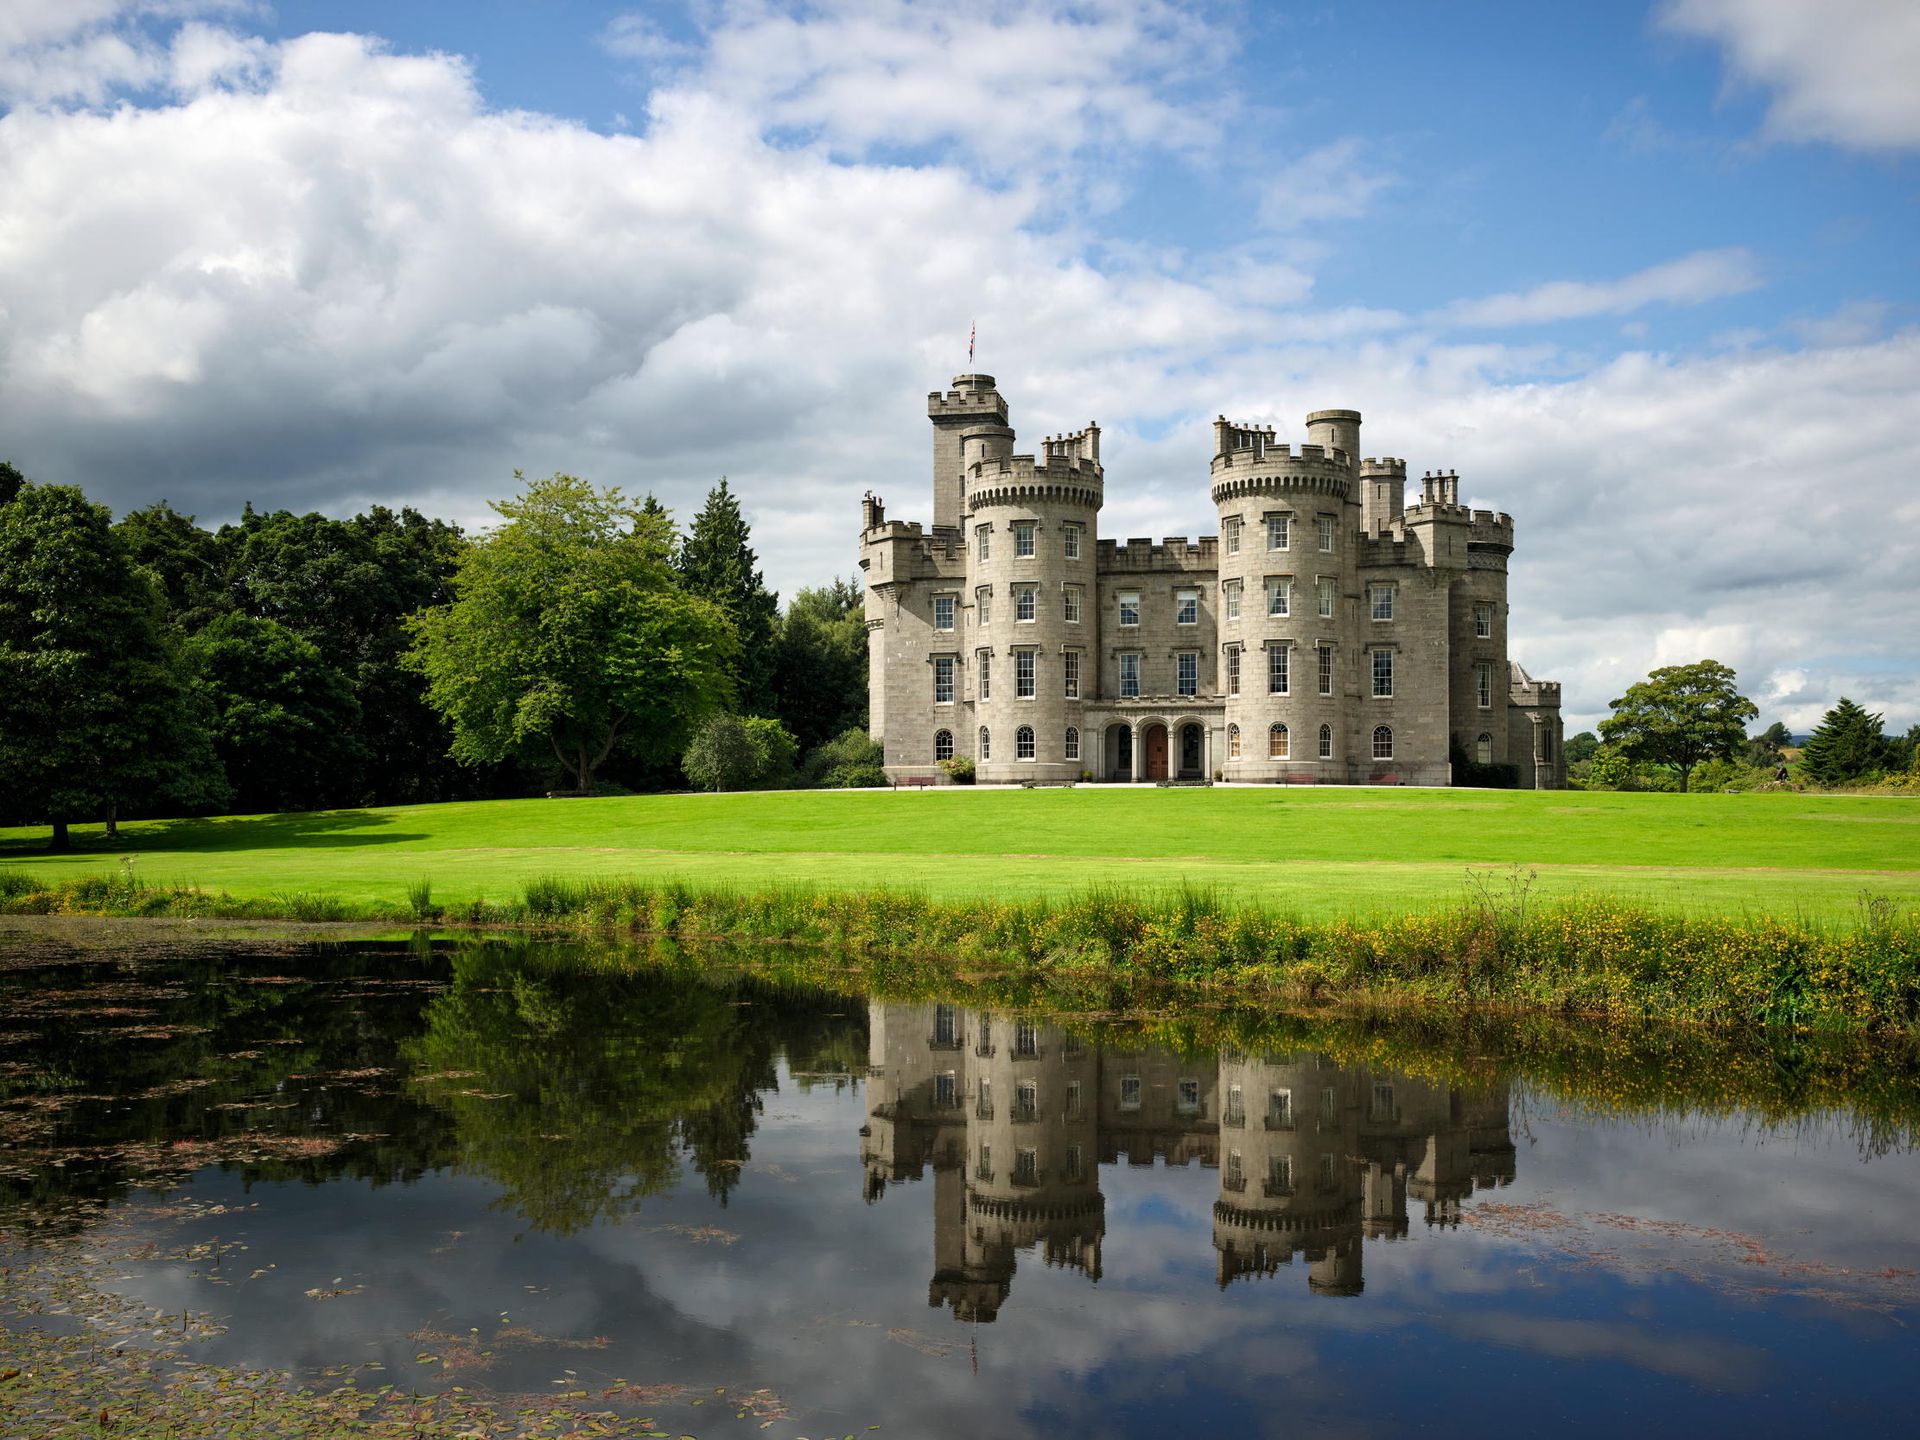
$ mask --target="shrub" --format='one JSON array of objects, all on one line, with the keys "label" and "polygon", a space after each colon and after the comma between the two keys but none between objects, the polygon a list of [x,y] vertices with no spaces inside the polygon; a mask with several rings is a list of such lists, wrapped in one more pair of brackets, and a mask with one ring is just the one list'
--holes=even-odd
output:
[{"label": "shrub", "polygon": [[817,788],[860,788],[886,785],[883,747],[860,728],[852,727],[819,746],[809,755],[802,771],[802,784]]},{"label": "shrub", "polygon": [[973,757],[956,755],[940,763],[940,767],[955,784],[973,784],[976,777],[976,765]]},{"label": "shrub", "polygon": [[699,788],[712,791],[728,791],[755,788],[782,788],[790,783],[797,744],[778,720],[767,717],[740,717],[722,712],[712,715],[696,732],[681,761],[689,779]]}]

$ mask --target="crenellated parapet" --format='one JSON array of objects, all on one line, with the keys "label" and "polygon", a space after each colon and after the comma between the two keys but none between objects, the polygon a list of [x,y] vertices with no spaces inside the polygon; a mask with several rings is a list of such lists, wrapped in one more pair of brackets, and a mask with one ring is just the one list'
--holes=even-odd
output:
[{"label": "crenellated parapet", "polygon": [[1211,463],[1212,498],[1216,506],[1241,496],[1268,494],[1312,494],[1344,500],[1350,492],[1354,474],[1348,451],[1305,443],[1296,448],[1276,442],[1236,448],[1216,454]]},{"label": "crenellated parapet", "polygon": [[1103,473],[1097,457],[1097,428],[1093,445],[1094,454],[1050,453],[1043,456],[1021,455],[982,459],[968,468],[966,492],[968,509],[974,512],[999,504],[1052,500],[1099,508],[1105,499]]},{"label": "crenellated parapet", "polygon": [[1004,424],[1008,416],[1007,402],[997,392],[993,375],[974,373],[954,376],[953,387],[945,392],[929,391],[927,406],[928,416],[937,422],[991,416]]},{"label": "crenellated parapet", "polygon": [[1218,567],[1218,537],[1202,536],[1191,542],[1184,536],[1173,536],[1156,543],[1150,538],[1130,538],[1123,546],[1110,538],[1098,541],[1097,562],[1100,573],[1136,573],[1170,571],[1213,571]]}]

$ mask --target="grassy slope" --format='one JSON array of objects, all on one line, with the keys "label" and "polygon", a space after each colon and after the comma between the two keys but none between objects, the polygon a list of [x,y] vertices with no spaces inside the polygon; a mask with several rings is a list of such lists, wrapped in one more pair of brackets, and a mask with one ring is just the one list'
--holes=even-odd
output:
[{"label": "grassy slope", "polygon": [[784,881],[850,888],[909,887],[940,897],[1053,894],[1109,885],[1131,890],[1194,883],[1286,906],[1307,917],[1370,916],[1459,900],[1468,865],[1538,868],[1537,895],[1599,890],[1626,899],[1714,911],[1850,915],[1862,889],[1920,902],[1920,801],[1891,797],[1672,795],[1425,790],[1085,789],[829,792],[486,802],[282,816],[134,823],[110,846],[95,827],[77,827],[73,856],[46,856],[44,831],[0,830],[0,867],[57,879],[111,868],[120,855],[135,855],[145,881],[194,883],[247,896],[316,889],[354,900],[403,901],[408,882],[430,877],[438,900],[511,896],[532,875],[616,875],[748,887]]}]

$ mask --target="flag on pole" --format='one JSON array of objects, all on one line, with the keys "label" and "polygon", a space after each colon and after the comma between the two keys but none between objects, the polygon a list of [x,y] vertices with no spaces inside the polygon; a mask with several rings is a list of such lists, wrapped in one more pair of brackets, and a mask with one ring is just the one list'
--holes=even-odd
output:
[{"label": "flag on pole", "polygon": [[970,322],[968,362],[970,368],[974,361],[975,339],[977,328],[977,322]]}]

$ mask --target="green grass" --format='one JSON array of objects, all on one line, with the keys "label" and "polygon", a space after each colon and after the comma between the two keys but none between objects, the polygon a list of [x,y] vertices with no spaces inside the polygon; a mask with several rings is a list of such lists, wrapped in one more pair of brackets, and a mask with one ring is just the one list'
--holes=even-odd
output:
[{"label": "green grass", "polygon": [[245,898],[298,897],[318,914],[330,901],[405,910],[423,882],[435,903],[455,909],[474,896],[517,897],[529,880],[610,877],[740,889],[800,885],[829,889],[907,889],[941,900],[1060,897],[1104,887],[1142,896],[1196,886],[1312,919],[1377,917],[1459,903],[1468,867],[1534,868],[1541,900],[1603,894],[1632,904],[1707,913],[1850,917],[1862,890],[1908,902],[1920,900],[1920,800],[1899,797],[1490,792],[1453,790],[1088,789],[645,796],[581,800],[525,800],[126,824],[112,843],[96,827],[76,826],[73,854],[47,855],[45,830],[0,830],[0,883],[59,883],[116,870],[127,855],[146,886],[195,885]]}]

